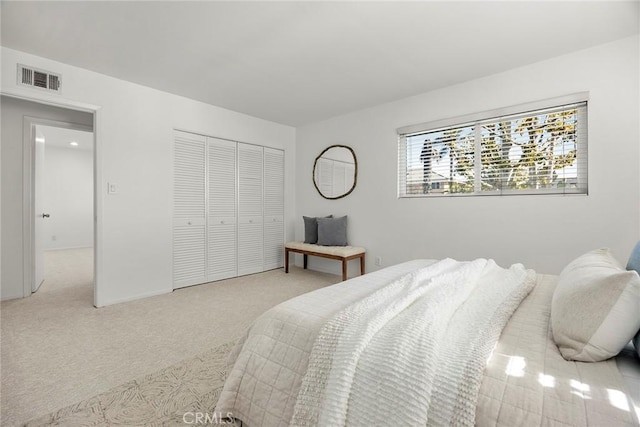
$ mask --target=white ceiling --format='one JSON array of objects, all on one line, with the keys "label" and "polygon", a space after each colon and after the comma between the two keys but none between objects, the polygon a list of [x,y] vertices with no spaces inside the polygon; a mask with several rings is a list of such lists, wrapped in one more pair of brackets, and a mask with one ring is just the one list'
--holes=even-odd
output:
[{"label": "white ceiling", "polygon": [[254,116],[289,125],[298,126],[502,71],[635,34],[639,31],[639,1],[504,1],[494,2],[478,1],[346,2],[272,1],[126,2],[35,2],[2,0],[2,45]]}]

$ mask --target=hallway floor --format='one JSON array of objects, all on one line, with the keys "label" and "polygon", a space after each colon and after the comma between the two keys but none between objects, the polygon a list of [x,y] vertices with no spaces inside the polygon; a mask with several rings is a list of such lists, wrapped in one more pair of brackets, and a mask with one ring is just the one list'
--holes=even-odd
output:
[{"label": "hallway floor", "polygon": [[56,250],[45,251],[44,256],[45,264],[44,268],[45,274],[45,278],[38,292],[51,292],[67,288],[93,286],[94,275],[93,248],[80,248],[76,249]]}]

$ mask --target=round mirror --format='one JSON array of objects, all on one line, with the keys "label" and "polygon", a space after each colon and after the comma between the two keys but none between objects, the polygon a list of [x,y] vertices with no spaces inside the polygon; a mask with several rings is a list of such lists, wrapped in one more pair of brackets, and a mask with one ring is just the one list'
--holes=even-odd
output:
[{"label": "round mirror", "polygon": [[321,196],[327,199],[338,199],[346,196],[352,192],[356,185],[357,179],[357,160],[354,152],[350,147],[342,145],[332,145],[324,150],[315,160],[313,170],[313,179],[314,185]]}]

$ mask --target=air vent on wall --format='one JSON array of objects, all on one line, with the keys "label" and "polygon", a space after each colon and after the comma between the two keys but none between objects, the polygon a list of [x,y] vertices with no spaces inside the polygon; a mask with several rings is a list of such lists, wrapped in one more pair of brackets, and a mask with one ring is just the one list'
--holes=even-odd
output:
[{"label": "air vent on wall", "polygon": [[18,64],[18,73],[17,71],[18,84],[24,86],[36,87],[45,89],[56,92],[60,92],[61,80],[61,75],[47,71],[42,70],[20,64]]}]

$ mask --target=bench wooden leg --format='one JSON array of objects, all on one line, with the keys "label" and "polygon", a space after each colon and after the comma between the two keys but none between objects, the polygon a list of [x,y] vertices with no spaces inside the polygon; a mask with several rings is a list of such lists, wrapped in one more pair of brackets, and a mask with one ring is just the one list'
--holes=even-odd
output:
[{"label": "bench wooden leg", "polygon": [[284,264],[285,273],[289,273],[290,254],[291,252],[295,253],[299,253],[303,255],[303,265],[304,269],[308,269],[308,256],[311,255],[342,261],[342,280],[345,281],[348,279],[348,261],[354,259],[360,258],[360,274],[365,275],[365,253],[353,255],[349,257],[311,252],[307,253],[303,250],[291,249],[285,246],[284,251],[284,255],[285,259]]},{"label": "bench wooden leg", "polygon": [[290,252],[288,248],[285,248],[285,273],[288,273],[289,269],[289,252]]}]

